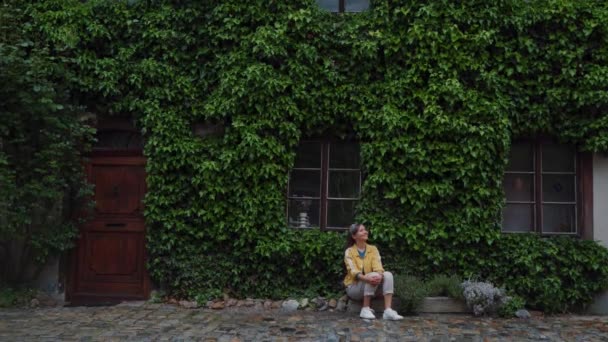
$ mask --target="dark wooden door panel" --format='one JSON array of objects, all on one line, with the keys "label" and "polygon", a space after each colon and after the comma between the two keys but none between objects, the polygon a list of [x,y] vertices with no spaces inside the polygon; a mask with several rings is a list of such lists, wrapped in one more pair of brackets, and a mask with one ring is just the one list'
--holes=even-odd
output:
[{"label": "dark wooden door panel", "polygon": [[145,233],[145,229],[143,217],[118,217],[114,216],[112,217],[103,217],[87,222],[81,229],[81,231],[88,232],[114,233],[131,232],[143,234]]},{"label": "dark wooden door panel", "polygon": [[95,186],[94,193],[95,206],[94,217],[80,228],[80,237],[72,257],[71,282],[68,288],[68,299],[74,304],[96,304],[121,301],[127,299],[144,299],[148,297],[149,289],[149,281],[146,269],[145,230],[142,205],[146,187],[144,165],[146,160],[142,157],[106,157],[91,158],[87,168],[88,179]]},{"label": "dark wooden door panel", "polygon": [[94,165],[91,172],[92,183],[95,185],[95,200],[97,213],[101,215],[108,214],[129,214],[136,215],[142,212],[141,201],[145,191],[143,170],[140,166],[120,165]]},{"label": "dark wooden door panel", "polygon": [[83,282],[79,287],[78,291],[70,302],[73,305],[84,305],[107,304],[119,303],[125,300],[140,300],[147,299],[147,297],[142,296],[142,287],[132,284],[128,286],[124,286],[114,283],[108,283],[101,287],[99,283]]},{"label": "dark wooden door panel", "polygon": [[139,240],[139,236],[127,236],[135,234],[121,233],[110,234],[96,233],[89,233],[86,238],[87,244],[87,258],[89,262],[87,269],[87,274],[94,278],[113,280],[119,281],[124,278],[137,279],[139,267],[137,266],[138,256],[142,254],[138,247]]},{"label": "dark wooden door panel", "polygon": [[112,282],[121,283],[137,283],[142,281],[144,253],[144,239],[143,222],[139,221],[126,222],[117,227],[116,220],[112,220],[110,224],[106,221],[91,222],[82,232],[81,236],[83,248],[81,249],[82,275],[81,279],[88,281],[98,281],[102,283]]}]

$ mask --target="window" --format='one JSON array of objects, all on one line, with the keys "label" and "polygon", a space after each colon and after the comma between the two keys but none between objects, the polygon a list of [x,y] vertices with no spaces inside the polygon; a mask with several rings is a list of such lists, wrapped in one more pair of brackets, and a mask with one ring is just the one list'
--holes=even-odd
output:
[{"label": "window", "polygon": [[507,232],[535,232],[545,234],[579,234],[582,226],[586,224],[585,217],[581,217],[582,205],[588,182],[583,180],[580,176],[590,174],[582,171],[580,167],[591,168],[582,162],[574,146],[558,144],[551,142],[537,140],[517,142],[512,145],[509,160],[503,180],[503,187],[506,198],[506,203],[502,213],[502,231]]},{"label": "window", "polygon": [[354,221],[355,207],[358,202],[361,189],[361,177],[359,147],[357,143],[341,142],[327,142],[311,141],[301,143],[296,153],[296,161],[289,177],[287,209],[288,223],[290,227],[299,228],[344,229]]},{"label": "window", "polygon": [[366,10],[369,8],[370,2],[369,0],[317,0],[318,6],[328,11],[337,13],[352,12],[361,12]]}]

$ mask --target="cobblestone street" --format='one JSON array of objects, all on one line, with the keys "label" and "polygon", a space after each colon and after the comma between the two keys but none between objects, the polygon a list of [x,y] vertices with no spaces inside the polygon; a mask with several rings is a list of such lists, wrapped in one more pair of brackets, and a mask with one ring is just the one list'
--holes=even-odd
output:
[{"label": "cobblestone street", "polygon": [[101,307],[66,307],[31,309],[0,309],[0,341],[241,341],[534,341],[538,340],[555,341],[608,341],[608,317],[564,315],[547,317],[535,317],[529,320],[488,318],[477,318],[466,315],[432,315],[408,316],[402,321],[365,321],[352,314],[340,312],[327,312],[299,311],[287,314],[279,310],[259,310],[227,309],[219,311],[208,309],[187,309],[172,305],[140,303]]}]

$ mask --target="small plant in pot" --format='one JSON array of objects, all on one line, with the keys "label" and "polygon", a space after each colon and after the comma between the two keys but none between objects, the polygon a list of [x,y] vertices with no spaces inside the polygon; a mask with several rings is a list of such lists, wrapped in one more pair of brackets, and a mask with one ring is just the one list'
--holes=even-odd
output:
[{"label": "small plant in pot", "polygon": [[462,282],[460,278],[456,276],[441,275],[437,275],[427,281],[425,285],[427,293],[427,297],[423,301],[420,307],[420,312],[431,313],[460,313],[471,312],[466,306],[464,300],[463,292],[461,284]]},{"label": "small plant in pot", "polygon": [[505,299],[504,303],[500,306],[497,312],[500,317],[507,318],[517,317],[524,318],[529,318],[529,312],[525,308],[525,303],[526,305],[525,299],[519,296],[515,295],[513,296],[509,296]]},{"label": "small plant in pot", "polygon": [[399,298],[400,302],[398,310],[403,313],[410,314],[416,312],[422,303],[426,295],[426,288],[424,283],[417,277],[410,275],[395,275],[395,296]]},{"label": "small plant in pot", "polygon": [[491,282],[471,281],[468,280],[462,283],[463,291],[467,305],[472,309],[475,316],[490,315],[496,312],[503,304],[507,303],[508,300],[504,289],[495,287]]},{"label": "small plant in pot", "polygon": [[427,291],[427,295],[431,297],[448,297],[461,300],[464,299],[462,287],[462,281],[459,277],[452,275],[453,276],[441,275],[437,275],[432,278],[426,283]]}]

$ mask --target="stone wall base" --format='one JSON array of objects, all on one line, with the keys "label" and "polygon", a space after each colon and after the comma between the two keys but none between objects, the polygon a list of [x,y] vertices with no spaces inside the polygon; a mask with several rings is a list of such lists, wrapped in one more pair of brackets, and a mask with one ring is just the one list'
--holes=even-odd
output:
[{"label": "stone wall base", "polygon": [[421,304],[417,311],[421,313],[470,313],[471,311],[466,305],[464,301],[448,297],[426,297]]},{"label": "stone wall base", "polygon": [[38,295],[36,297],[39,301],[41,306],[65,305],[65,290],[61,275],[61,263],[59,257],[50,257],[38,277],[33,281],[32,286],[39,291]]},{"label": "stone wall base", "polygon": [[608,315],[608,290],[598,295],[597,295],[593,303],[588,307],[587,312],[588,314],[601,315]]}]

